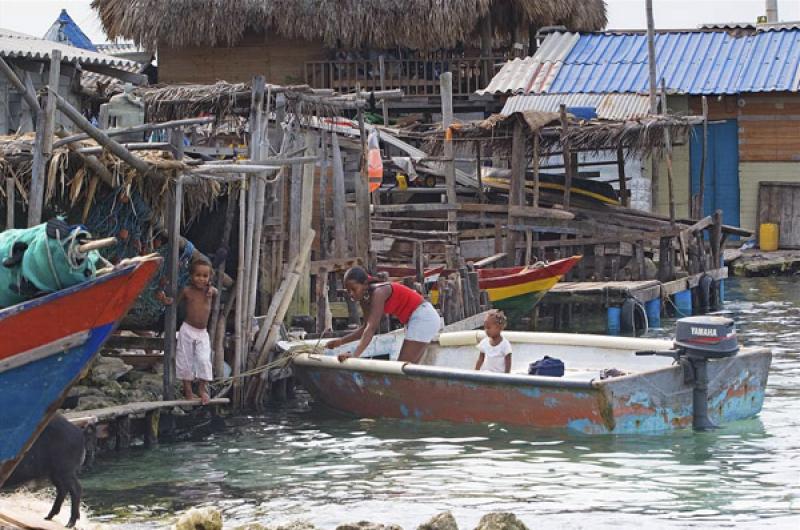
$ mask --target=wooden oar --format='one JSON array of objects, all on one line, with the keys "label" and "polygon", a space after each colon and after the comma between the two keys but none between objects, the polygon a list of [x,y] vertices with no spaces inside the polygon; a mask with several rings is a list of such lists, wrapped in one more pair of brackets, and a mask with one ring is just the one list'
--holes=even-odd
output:
[{"label": "wooden oar", "polygon": [[97,250],[103,248],[109,247],[117,244],[117,239],[114,237],[102,238],[104,239],[93,240],[78,246],[78,251],[85,254],[93,250]]}]

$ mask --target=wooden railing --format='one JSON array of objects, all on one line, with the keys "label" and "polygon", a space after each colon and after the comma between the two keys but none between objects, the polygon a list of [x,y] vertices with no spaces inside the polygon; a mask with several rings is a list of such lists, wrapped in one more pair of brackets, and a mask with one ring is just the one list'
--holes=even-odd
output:
[{"label": "wooden railing", "polygon": [[442,72],[453,72],[453,95],[469,95],[486,86],[495,73],[495,67],[506,60],[502,57],[457,58],[400,60],[390,59],[384,60],[384,83],[381,87],[380,60],[324,61],[305,62],[305,82],[314,88],[334,89],[338,92],[350,92],[360,86],[362,90],[401,89],[405,95],[439,95],[439,77]]}]

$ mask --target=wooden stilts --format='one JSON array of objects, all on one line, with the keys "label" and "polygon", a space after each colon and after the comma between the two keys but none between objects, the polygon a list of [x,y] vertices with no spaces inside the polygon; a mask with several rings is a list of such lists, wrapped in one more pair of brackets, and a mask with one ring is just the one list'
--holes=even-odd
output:
[{"label": "wooden stilts", "polygon": [[[526,158],[523,125],[520,119],[517,119],[514,124],[512,142],[511,179],[509,197],[509,206],[523,206],[525,201],[524,188]],[[507,266],[514,266],[516,263],[516,246],[518,235],[516,231],[511,228],[515,223],[515,219],[512,215],[513,209],[509,208],[506,234],[505,249],[507,256]]]},{"label": "wooden stilts", "polygon": [[232,184],[228,184],[228,194],[226,211],[222,237],[220,248],[224,250],[225,258],[217,266],[215,278],[215,285],[219,294],[214,300],[212,311],[210,327],[210,341],[212,345],[214,354],[214,373],[215,377],[221,377],[224,370],[224,336],[226,327],[223,321],[221,334],[223,340],[218,340],[220,315],[223,283],[228,256],[228,251],[234,216],[236,212],[235,195]]},{"label": "wooden stilts", "polygon": [[333,173],[333,202],[334,228],[335,254],[337,258],[343,258],[348,255],[346,229],[346,211],[345,188],[342,155],[340,148],[337,134],[333,131],[331,134],[332,143]]},{"label": "wooden stilts", "polygon": [[560,115],[562,131],[562,147],[565,173],[565,177],[563,203],[565,209],[569,209],[570,205],[572,179],[576,169],[573,165],[572,154],[567,138],[567,134],[569,125],[565,105],[561,103],[560,110]]},{"label": "wooden stilts", "polygon": [[[445,176],[447,192],[447,203],[452,206],[457,204],[454,152],[451,126],[453,122],[452,81],[452,72],[446,72],[440,75],[440,82],[442,109],[442,126],[444,130],[444,140]],[[452,235],[457,233],[457,212],[449,209],[447,213],[448,225],[448,237],[453,237]],[[446,265],[450,268],[457,268],[457,252],[454,258],[450,257]]]},{"label": "wooden stilts", "polygon": [[619,147],[617,150],[617,162],[619,185],[619,192],[621,203],[626,208],[630,207],[630,197],[627,188],[627,183],[625,171],[625,161],[623,148]]},{"label": "wooden stilts", "polygon": [[180,227],[181,223],[183,200],[183,177],[181,176],[176,179],[170,214],[169,243],[168,282],[168,295],[174,302],[167,307],[165,318],[164,340],[163,399],[169,401],[175,398],[175,353],[176,347],[177,303],[179,267]]},{"label": "wooden stilts", "polygon": [[6,222],[5,229],[13,229],[15,226],[15,198],[16,194],[15,185],[15,180],[12,176],[5,179],[6,201]]},{"label": "wooden stilts", "polygon": [[239,246],[237,272],[235,314],[235,326],[234,339],[235,345],[232,374],[235,378],[233,382],[233,402],[235,409],[242,406],[241,382],[238,376],[241,372],[241,365],[243,357],[244,345],[243,313],[244,309],[244,285],[246,246],[246,217],[247,189],[244,185],[240,188],[239,199],[239,231],[238,242]]}]

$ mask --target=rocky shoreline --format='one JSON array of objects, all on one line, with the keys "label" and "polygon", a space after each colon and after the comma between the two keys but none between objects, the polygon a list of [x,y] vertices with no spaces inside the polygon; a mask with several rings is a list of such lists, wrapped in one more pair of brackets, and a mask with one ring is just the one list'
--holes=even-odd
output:
[{"label": "rocky shoreline", "polygon": [[[214,508],[206,507],[188,510],[182,514],[172,528],[176,530],[224,530],[222,513]],[[513,514],[506,512],[493,512],[483,516],[475,530],[528,530],[528,527]],[[233,530],[320,530],[314,525],[305,521],[296,521],[288,524],[274,525],[263,525],[256,522],[230,527]],[[415,530],[460,530],[457,522],[451,512],[443,512],[434,516],[429,520],[419,525]],[[362,521],[351,523],[339,524],[334,530],[404,530],[400,525]]]}]

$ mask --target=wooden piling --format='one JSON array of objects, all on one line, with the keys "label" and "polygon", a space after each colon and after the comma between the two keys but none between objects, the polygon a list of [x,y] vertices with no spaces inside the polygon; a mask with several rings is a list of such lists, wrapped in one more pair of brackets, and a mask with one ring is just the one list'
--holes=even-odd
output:
[{"label": "wooden piling", "polygon": [[[440,82],[442,113],[442,125],[444,132],[444,157],[447,205],[457,205],[456,183],[454,155],[454,148],[452,138],[453,111],[452,90],[452,72],[445,72],[440,75]],[[447,214],[448,226],[447,230],[449,238],[457,233],[457,211],[448,209]],[[458,247],[455,256],[448,254],[447,267],[452,268],[457,268]]]},{"label": "wooden piling", "polygon": [[167,267],[168,297],[172,298],[172,303],[168,305],[165,317],[164,337],[163,400],[168,401],[173,400],[175,395],[175,359],[176,343],[178,280],[179,274],[180,230],[183,201],[183,177],[179,176],[175,181],[174,191],[171,198],[169,237],[169,259]]}]

